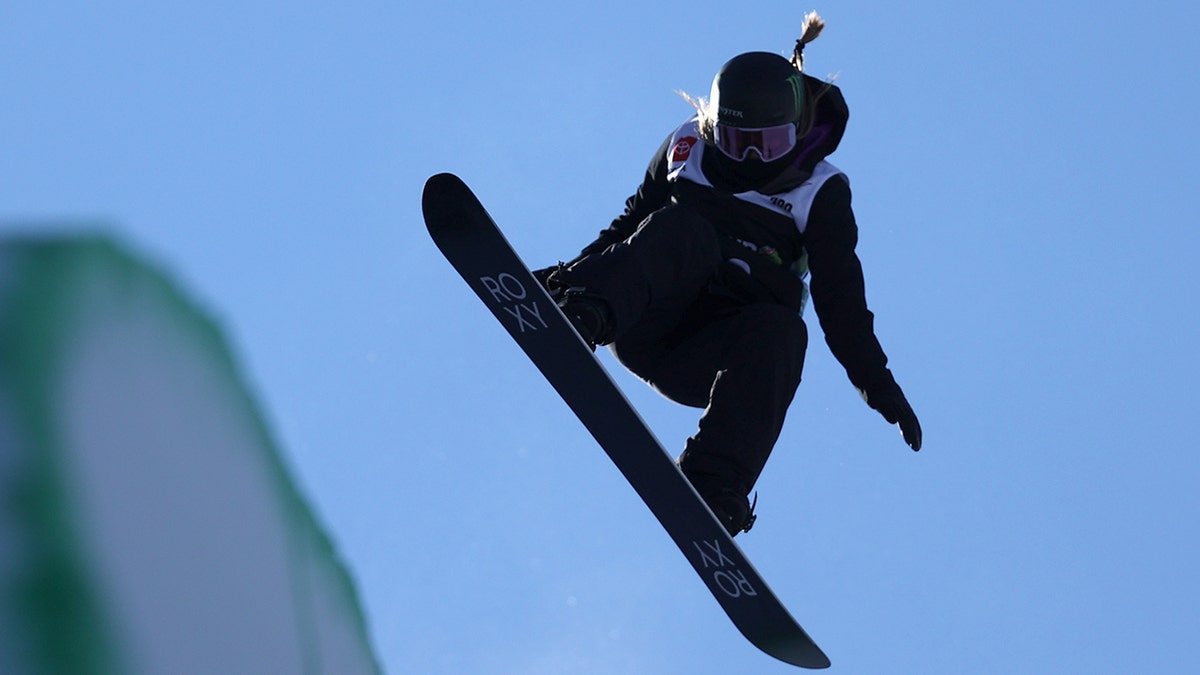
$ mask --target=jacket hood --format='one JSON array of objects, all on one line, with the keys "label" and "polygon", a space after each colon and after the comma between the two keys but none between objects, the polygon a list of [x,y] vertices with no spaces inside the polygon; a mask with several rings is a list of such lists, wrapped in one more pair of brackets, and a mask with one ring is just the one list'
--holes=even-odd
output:
[{"label": "jacket hood", "polygon": [[830,83],[820,81],[805,74],[805,83],[808,95],[818,100],[810,129],[800,141],[801,151],[793,166],[810,173],[817,163],[832,154],[838,147],[845,132],[849,115],[848,107],[839,88]]}]

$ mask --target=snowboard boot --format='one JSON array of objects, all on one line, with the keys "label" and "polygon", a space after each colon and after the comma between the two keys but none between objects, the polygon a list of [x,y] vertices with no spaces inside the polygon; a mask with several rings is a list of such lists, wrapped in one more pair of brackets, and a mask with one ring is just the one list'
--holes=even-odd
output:
[{"label": "snowboard boot", "polygon": [[750,531],[757,517],[754,513],[757,497],[754,504],[750,503],[747,497],[729,488],[725,488],[713,494],[703,495],[703,499],[732,538],[742,532]]},{"label": "snowboard boot", "polygon": [[569,287],[562,290],[557,299],[557,304],[572,325],[593,351],[597,345],[606,345],[612,342],[612,325],[611,312],[608,306],[603,300],[586,294],[585,289],[578,287]]}]

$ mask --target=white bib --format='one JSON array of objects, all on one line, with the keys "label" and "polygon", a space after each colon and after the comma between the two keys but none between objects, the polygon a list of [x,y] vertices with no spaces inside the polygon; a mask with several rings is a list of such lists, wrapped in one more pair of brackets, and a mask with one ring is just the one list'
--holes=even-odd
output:
[{"label": "white bib", "polygon": [[[827,180],[834,176],[841,176],[843,180],[849,180],[841,171],[823,159],[815,167],[811,176],[802,184],[785,193],[767,195],[754,191],[738,193],[733,196],[744,201],[792,218],[801,234],[806,230],[809,215],[815,196]],[[673,133],[668,154],[667,179],[672,182],[682,179],[708,187],[713,187],[702,171],[702,159],[706,146],[700,138],[698,117],[693,117]]]}]

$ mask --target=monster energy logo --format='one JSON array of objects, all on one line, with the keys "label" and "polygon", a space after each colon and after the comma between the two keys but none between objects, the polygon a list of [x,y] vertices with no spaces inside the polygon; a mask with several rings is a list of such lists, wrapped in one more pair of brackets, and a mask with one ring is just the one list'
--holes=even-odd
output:
[{"label": "monster energy logo", "polygon": [[798,73],[789,76],[786,81],[791,85],[794,98],[794,106],[797,113],[803,109],[804,99],[804,88],[802,75]]}]

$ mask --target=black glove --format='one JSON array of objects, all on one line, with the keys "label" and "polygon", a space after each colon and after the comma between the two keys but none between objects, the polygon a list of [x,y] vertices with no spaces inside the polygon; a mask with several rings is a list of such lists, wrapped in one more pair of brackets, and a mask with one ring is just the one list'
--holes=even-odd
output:
[{"label": "black glove", "polygon": [[860,392],[870,407],[879,412],[889,424],[898,424],[905,441],[914,451],[919,451],[922,444],[922,432],[919,421],[899,386],[893,382],[888,385],[871,390]]},{"label": "black glove", "polygon": [[719,266],[714,288],[710,289],[718,294],[727,295],[746,303],[764,302],[782,305],[798,313],[802,310],[806,297],[805,283],[789,269],[782,264],[777,256],[773,259],[731,237],[723,237],[720,241],[722,255],[727,259]]},{"label": "black glove", "polygon": [[550,293],[551,297],[557,300],[559,296],[567,285],[561,277],[562,272],[566,267],[566,263],[560,262],[553,266],[531,271],[531,273],[544,288]]},{"label": "black glove", "polygon": [[551,275],[557,271],[559,266],[557,265],[531,271],[531,273],[543,287],[550,291],[550,279]]}]

